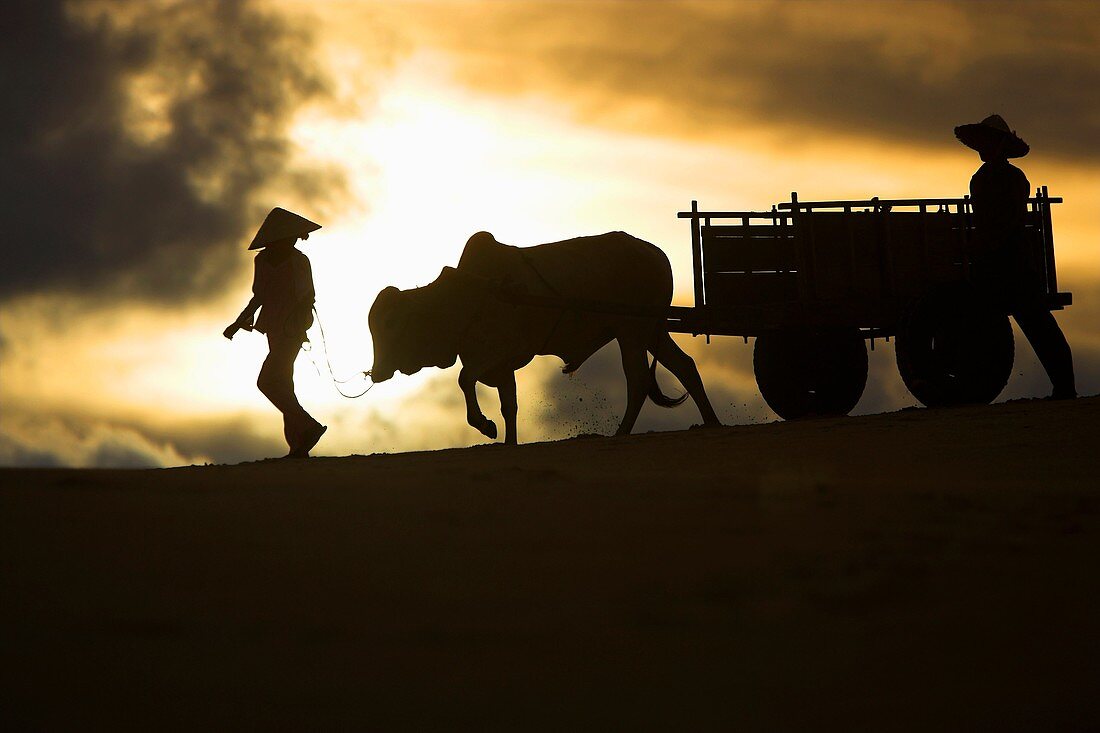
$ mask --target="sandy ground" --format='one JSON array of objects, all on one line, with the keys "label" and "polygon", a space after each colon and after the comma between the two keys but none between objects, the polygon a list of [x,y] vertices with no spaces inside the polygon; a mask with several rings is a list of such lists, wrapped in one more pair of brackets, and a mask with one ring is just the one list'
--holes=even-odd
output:
[{"label": "sandy ground", "polygon": [[953,410],[912,410],[876,416],[452,451],[147,471],[0,471],[0,632],[4,729],[411,730],[1096,730],[1100,725],[1100,397],[1068,403],[1023,402]]}]

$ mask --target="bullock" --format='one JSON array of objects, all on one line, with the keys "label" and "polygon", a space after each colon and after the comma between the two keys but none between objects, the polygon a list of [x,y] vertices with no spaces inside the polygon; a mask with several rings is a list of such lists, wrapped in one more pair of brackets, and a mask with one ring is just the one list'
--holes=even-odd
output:
[{"label": "bullock", "polygon": [[[468,423],[490,439],[497,439],[497,426],[481,412],[474,389],[478,381],[498,390],[507,444],[518,443],[515,372],[538,355],[556,355],[564,361],[563,372],[570,373],[611,340],[617,340],[627,383],[627,408],[615,435],[629,435],[647,395],[661,407],[674,407],[687,398],[671,399],[661,392],[654,377],[658,361],[677,377],[693,399],[706,425],[720,425],[693,360],[674,343],[667,330],[666,313],[673,294],[672,270],[667,256],[657,246],[619,231],[524,248],[501,244],[488,232],[478,232],[468,240],[456,269],[448,267],[429,286],[403,291],[388,286],[378,294],[368,316],[376,356],[370,374],[373,382],[386,381],[397,371],[410,375],[428,366],[447,368],[461,358],[459,385],[465,397]],[[647,366],[647,352],[655,357]]]}]

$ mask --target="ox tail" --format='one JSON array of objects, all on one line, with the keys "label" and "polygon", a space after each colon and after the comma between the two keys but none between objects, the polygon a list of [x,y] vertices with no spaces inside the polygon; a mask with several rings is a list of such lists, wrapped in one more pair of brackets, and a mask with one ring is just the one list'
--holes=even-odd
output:
[{"label": "ox tail", "polygon": [[657,405],[664,408],[672,408],[678,406],[684,402],[688,396],[686,392],[677,398],[672,398],[663,394],[657,381],[656,376],[657,360],[654,356],[650,369],[650,381],[648,395],[651,400]]}]

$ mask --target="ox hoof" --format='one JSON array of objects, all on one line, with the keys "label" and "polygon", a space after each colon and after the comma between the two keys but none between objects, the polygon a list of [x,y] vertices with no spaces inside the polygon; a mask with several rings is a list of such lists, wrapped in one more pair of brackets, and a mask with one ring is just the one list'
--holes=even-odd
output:
[{"label": "ox hoof", "polygon": [[487,437],[494,440],[497,438],[498,433],[496,425],[492,420],[486,419],[482,426],[480,428],[480,432]]}]

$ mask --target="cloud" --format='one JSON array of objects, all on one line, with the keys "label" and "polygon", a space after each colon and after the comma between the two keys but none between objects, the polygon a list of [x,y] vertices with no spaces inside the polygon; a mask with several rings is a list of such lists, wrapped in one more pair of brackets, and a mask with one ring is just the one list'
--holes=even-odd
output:
[{"label": "cloud", "polygon": [[183,456],[189,456],[187,463],[213,462],[221,464],[255,460],[285,455],[287,449],[281,433],[282,426],[277,412],[273,409],[259,420],[253,417],[227,415],[204,418],[193,418],[143,423],[135,420],[128,423],[128,428],[143,435],[148,441],[158,444],[169,444]]},{"label": "cloud", "polygon": [[645,131],[734,140],[747,131],[764,132],[786,147],[829,135],[929,146],[954,147],[953,127],[999,111],[1041,154],[1096,163],[1100,156],[1100,99],[1089,91],[1100,87],[1100,5],[1093,3],[978,3],[958,1],[909,3],[789,2],[725,3],[483,3],[476,9],[441,6],[436,11],[447,19],[417,28],[424,42],[449,50],[458,62],[458,79],[478,89],[511,96],[551,96],[587,122]]},{"label": "cloud", "polygon": [[40,417],[25,412],[13,414],[7,407],[0,431],[0,465],[17,466],[145,468],[174,466],[208,462],[207,456],[182,453],[172,442],[155,440],[131,427],[112,424],[103,420],[56,416]]},{"label": "cloud", "polygon": [[209,463],[235,463],[280,456],[287,453],[279,417],[274,408],[259,416],[248,414],[226,414],[207,417],[185,417],[155,413],[147,415],[133,412],[108,416],[93,411],[52,407],[41,410],[38,405],[26,401],[8,400],[0,417],[0,465],[29,466],[120,468],[163,467]]},{"label": "cloud", "polygon": [[0,270],[0,298],[52,289],[166,302],[206,296],[219,290],[237,271],[241,247],[270,203],[259,203],[265,193],[296,194],[319,203],[344,186],[339,172],[294,166],[287,126],[300,106],[329,98],[328,82],[313,64],[311,38],[277,14],[261,11],[245,0],[66,3],[55,0],[25,0],[5,9],[7,31],[0,59],[6,108],[0,120],[0,153],[6,168],[0,187],[6,214],[6,263]]}]

